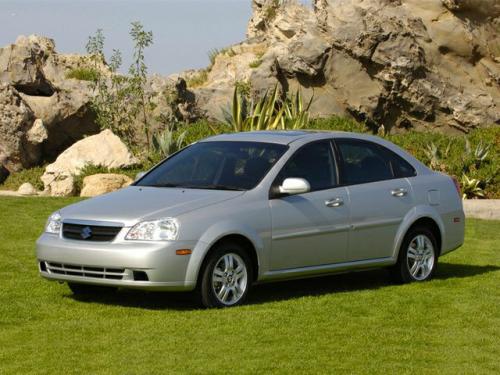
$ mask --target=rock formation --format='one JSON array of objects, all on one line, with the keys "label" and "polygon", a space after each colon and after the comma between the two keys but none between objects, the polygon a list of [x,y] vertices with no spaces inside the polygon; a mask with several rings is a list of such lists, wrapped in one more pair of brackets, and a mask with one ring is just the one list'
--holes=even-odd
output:
[{"label": "rock formation", "polygon": [[[67,71],[89,64],[89,56],[56,54],[54,43],[51,39],[35,36],[20,36],[15,43],[0,49],[0,163],[11,172],[38,164],[43,159],[55,158],[60,152],[85,135],[94,134],[99,131],[89,107],[91,93],[88,82],[66,78]],[[103,64],[100,69],[107,69]]]},{"label": "rock formation", "polygon": [[115,135],[109,130],[105,130],[100,133],[86,138],[77,142],[58,156],[55,162],[47,166],[45,172],[41,178],[45,187],[45,193],[55,196],[64,196],[71,195],[74,191],[74,176],[78,176],[85,167],[90,165],[99,167],[112,168],[123,168],[133,166],[139,162],[129,151],[124,143]]},{"label": "rock formation", "polygon": [[116,190],[129,186],[133,181],[130,177],[120,174],[116,174],[108,173],[106,174],[97,174],[88,176],[83,179],[83,187],[80,194],[81,197],[92,197],[115,191]]},{"label": "rock formation", "polygon": [[248,27],[248,40],[234,47],[232,56],[221,54],[210,71],[207,84],[194,90],[201,109],[210,117],[220,117],[220,105],[229,102],[234,82],[246,82],[257,93],[279,83],[284,92],[301,88],[306,97],[314,96],[312,111],[315,116],[350,115],[371,125],[375,128],[381,125],[394,130],[410,128],[466,131],[470,128],[500,122],[500,3],[496,0],[314,0],[312,8],[291,1],[253,0],[254,13]]},{"label": "rock formation", "polygon": [[18,189],[17,193],[24,196],[28,196],[37,195],[38,193],[37,189],[30,183],[28,182],[24,183],[18,188]]}]

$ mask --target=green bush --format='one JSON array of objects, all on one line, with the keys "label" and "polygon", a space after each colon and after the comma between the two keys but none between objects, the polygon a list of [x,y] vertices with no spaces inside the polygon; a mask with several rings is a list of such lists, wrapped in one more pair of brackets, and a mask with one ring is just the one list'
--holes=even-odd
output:
[{"label": "green bush", "polygon": [[28,182],[32,184],[35,188],[39,190],[43,190],[44,186],[40,178],[43,174],[45,170],[45,166],[41,166],[23,170],[19,172],[15,172],[10,174],[4,182],[3,184],[0,184],[0,189],[5,190],[17,190],[24,183]]},{"label": "green bush", "polygon": [[258,59],[254,60],[249,63],[249,67],[252,69],[256,69],[256,68],[260,67],[260,66],[263,62],[263,60],[261,59]]},{"label": "green bush", "polygon": [[65,77],[68,79],[75,79],[85,81],[90,81],[95,82],[98,80],[98,76],[99,74],[95,69],[91,68],[75,68],[66,72]]},{"label": "green bush", "polygon": [[[455,177],[460,181],[465,181],[464,174],[470,179],[479,180],[479,186],[484,190],[486,198],[500,198],[500,183],[499,179],[500,165],[500,127],[494,126],[472,130],[468,135],[450,135],[428,132],[419,132],[411,131],[400,134],[385,137],[409,152],[418,159],[433,169],[441,171]],[[482,161],[476,160],[475,151],[485,146],[490,148]],[[435,152],[430,151],[435,148]]]},{"label": "green bush", "polygon": [[[472,130],[468,135],[447,135],[438,133],[410,131],[404,133],[385,135],[386,139],[396,144],[407,151],[425,164],[436,170],[442,171],[457,178],[463,185],[463,193],[470,197],[500,198],[500,127],[495,126]],[[191,124],[180,124],[174,129],[172,142],[177,142],[182,136],[184,146],[215,134],[230,133],[234,131],[232,127],[223,123],[211,123],[205,120],[201,120]],[[128,169],[113,169],[91,166],[86,167],[76,179],[77,190],[80,191],[84,176],[99,173],[118,173],[125,174],[134,179],[137,173],[151,168],[165,157],[158,152],[152,152],[144,158],[141,165]],[[306,129],[313,130],[338,131],[346,131],[362,133],[370,133],[369,129],[363,124],[350,119],[338,117],[331,117],[323,119],[315,119],[310,121]],[[0,189],[17,190],[22,183],[29,182],[38,189],[44,189],[40,178],[44,171],[45,167],[37,167],[11,174],[3,184]]]},{"label": "green bush", "polygon": [[208,79],[209,70],[205,69],[202,69],[190,77],[186,80],[187,86],[190,88],[194,88],[199,87],[206,83]]}]

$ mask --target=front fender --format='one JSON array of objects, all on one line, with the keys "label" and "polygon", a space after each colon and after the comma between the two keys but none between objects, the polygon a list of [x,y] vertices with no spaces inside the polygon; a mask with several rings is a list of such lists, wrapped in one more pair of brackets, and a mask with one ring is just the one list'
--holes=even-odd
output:
[{"label": "front fender", "polygon": [[188,266],[186,274],[186,281],[197,281],[201,266],[208,252],[215,243],[226,236],[233,235],[240,235],[246,237],[253,245],[256,251],[259,269],[261,269],[260,264],[264,247],[264,243],[261,237],[256,230],[247,225],[228,220],[228,221],[217,222],[208,228],[203,234],[193,250]]},{"label": "front fender", "polygon": [[[441,234],[441,238],[444,238],[444,224],[437,210],[433,207],[429,205],[419,205],[410,210],[403,219],[400,225],[396,234],[394,244],[392,257],[396,261],[398,257],[400,248],[405,235],[410,227],[418,220],[422,218],[429,218],[436,222]],[[442,248],[443,241],[442,242],[441,246]],[[439,249],[440,252],[443,249]]]}]

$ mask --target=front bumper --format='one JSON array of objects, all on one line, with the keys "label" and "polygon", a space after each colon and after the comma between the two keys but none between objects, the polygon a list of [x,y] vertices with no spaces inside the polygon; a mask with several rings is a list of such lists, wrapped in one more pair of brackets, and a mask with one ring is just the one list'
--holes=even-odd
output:
[{"label": "front bumper", "polygon": [[[183,249],[194,249],[197,241],[135,242],[118,239],[112,242],[100,242],[82,241],[65,239],[57,235],[44,233],[38,240],[36,246],[36,252],[41,276],[47,279],[52,280],[139,289],[173,291],[184,291],[193,290],[197,280],[189,278],[187,270],[192,255],[176,255],[176,250]],[[135,275],[142,275],[138,279]]]}]

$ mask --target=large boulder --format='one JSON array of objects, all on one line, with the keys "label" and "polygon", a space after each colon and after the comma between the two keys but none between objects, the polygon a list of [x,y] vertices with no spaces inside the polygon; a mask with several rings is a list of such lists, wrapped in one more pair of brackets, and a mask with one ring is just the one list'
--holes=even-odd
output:
[{"label": "large boulder", "polygon": [[[36,129],[37,135],[44,134],[42,141],[25,151],[12,151],[12,155],[7,155],[9,160],[0,161],[8,170],[16,170],[38,164],[47,159],[54,159],[59,153],[84,136],[98,133],[99,129],[95,122],[95,117],[89,105],[93,94],[89,82],[73,79],[67,79],[66,75],[70,70],[92,65],[103,71],[107,69],[104,64],[97,64],[87,56],[57,54],[53,40],[43,37],[32,35],[27,37],[22,35],[12,44],[0,49],[0,82],[3,86],[0,96],[11,96],[10,103],[6,104],[3,98],[3,106],[9,105],[11,109],[8,113],[2,115],[1,132],[13,134],[16,140],[11,137],[0,137],[0,149],[7,150],[17,149],[11,145],[16,143],[30,142],[27,132],[31,129],[34,119],[39,119],[44,128],[42,134],[40,126]],[[23,119],[12,114],[14,106],[19,107],[17,111]],[[28,154],[19,156],[19,152]]]},{"label": "large boulder", "polygon": [[21,195],[28,196],[37,195],[38,193],[37,189],[31,184],[32,183],[27,182],[25,183],[24,183],[19,187],[17,192]]},{"label": "large boulder", "polygon": [[[253,0],[254,13],[248,27],[246,41],[232,48],[232,54],[220,54],[211,69],[206,82],[193,90],[201,111],[210,117],[220,117],[220,107],[231,102],[232,88],[236,82],[244,82],[256,95],[278,84],[285,93],[301,88],[306,100],[313,97],[312,114],[318,116],[341,115],[354,117],[376,128],[381,125],[394,130],[410,128],[450,131],[467,131],[471,128],[500,122],[500,40],[497,35],[500,25],[500,6],[497,0],[315,0],[312,7],[295,2],[279,2],[272,0]],[[249,58],[258,63],[249,63]]]},{"label": "large boulder", "polygon": [[35,115],[27,103],[22,98],[14,87],[6,84],[0,84],[0,164],[3,170],[10,172],[17,171],[22,168],[33,166],[37,161],[40,155],[40,145],[44,137],[36,136],[33,131],[29,137],[35,121]]},{"label": "large boulder", "polygon": [[107,174],[100,174],[92,175],[88,176],[83,179],[83,186],[80,195],[82,197],[92,197],[115,191],[122,188],[130,185],[133,181],[130,177],[120,174],[114,174],[111,173]]},{"label": "large boulder", "polygon": [[138,161],[130,152],[125,144],[115,135],[111,131],[107,129],[96,135],[90,136],[77,142],[58,156],[55,162],[47,166],[45,172],[41,178],[44,184],[46,193],[54,196],[71,195],[74,191],[74,176],[78,176],[86,166],[94,166],[108,168],[123,168],[135,165]]}]

